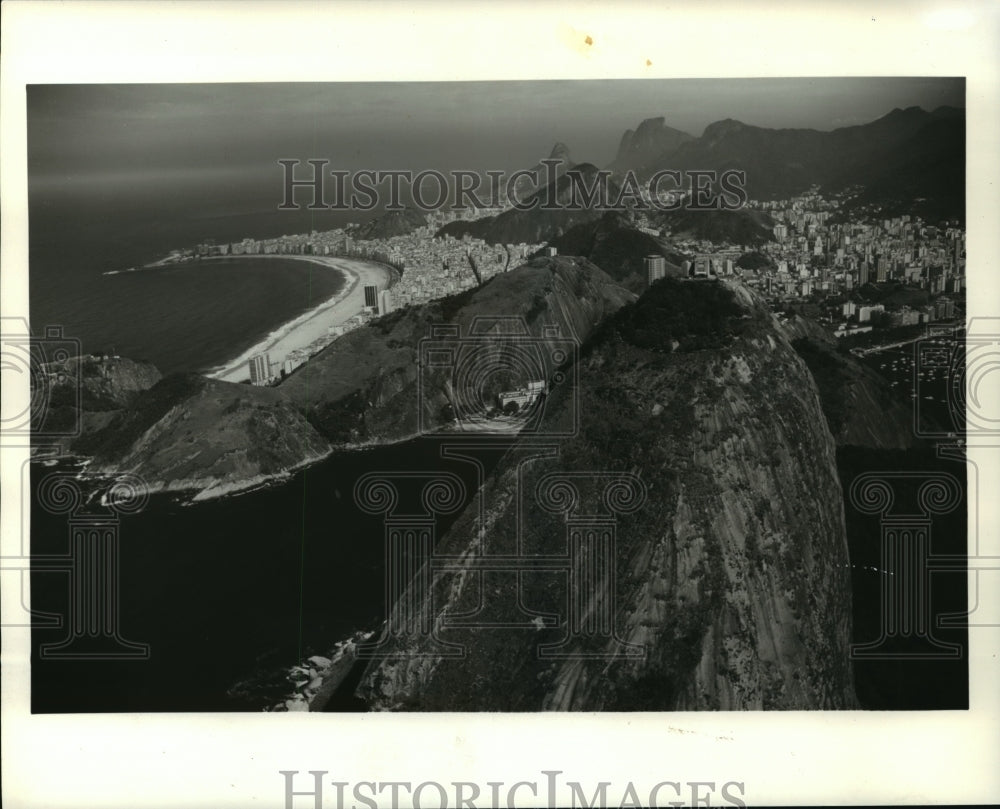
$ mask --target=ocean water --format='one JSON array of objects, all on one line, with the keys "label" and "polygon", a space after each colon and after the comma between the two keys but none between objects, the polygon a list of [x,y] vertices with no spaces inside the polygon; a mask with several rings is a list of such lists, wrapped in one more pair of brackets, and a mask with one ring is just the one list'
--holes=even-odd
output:
[{"label": "ocean water", "polygon": [[[360,476],[378,470],[421,472],[440,469],[458,475],[464,485],[464,504],[473,501],[479,475],[473,464],[440,456],[441,439],[426,437],[395,446],[335,455],[298,473],[285,483],[236,496],[190,505],[170,495],[153,495],[143,510],[119,519],[119,627],[124,640],[149,644],[149,659],[97,660],[46,659],[39,656],[39,645],[59,642],[67,636],[67,628],[36,628],[32,634],[32,711],[38,713],[194,711],[260,711],[291,691],[283,678],[286,668],[313,654],[328,655],[334,644],[360,630],[378,631],[385,616],[383,517],[361,511],[352,494]],[[65,555],[69,547],[69,519],[43,508],[37,494],[44,478],[69,470],[32,463],[32,555]],[[41,611],[69,617],[69,594],[66,574],[36,567],[31,578],[32,606]],[[405,510],[419,502],[420,481],[401,481],[400,504]],[[442,536],[461,510],[437,518],[435,535]],[[82,521],[102,512],[95,499],[73,518]],[[487,473],[502,454],[498,451],[485,457]]]},{"label": "ocean water", "polygon": [[[170,495],[153,496],[142,512],[121,519],[120,594],[122,637],[150,645],[149,660],[95,661],[46,660],[37,656],[40,644],[58,642],[64,631],[37,627],[33,633],[32,708],[37,712],[260,710],[276,693],[273,680],[305,654],[327,654],[334,643],[359,629],[377,629],[384,616],[382,524],[355,508],[351,492],[358,477],[366,470],[441,466],[436,447],[419,442],[403,447],[332,457],[279,485],[222,500],[186,506]],[[63,186],[29,184],[29,288],[31,329],[38,335],[48,325],[62,325],[66,336],[79,339],[85,352],[108,351],[153,362],[164,373],[205,370],[236,356],[275,328],[337,293],[346,281],[336,270],[292,259],[238,259],[120,273],[210,238],[221,242],[330,229],[367,218],[347,212],[277,211],[275,202],[236,184],[224,188],[179,180],[146,187],[104,176],[84,183],[69,177]],[[32,463],[31,553],[67,554],[71,519],[38,506],[39,481],[61,468]],[[66,574],[33,570],[32,605],[38,610],[67,615]]]},{"label": "ocean water", "polygon": [[36,335],[47,326],[62,325],[65,336],[79,339],[85,352],[113,351],[123,356],[151,361],[165,374],[177,371],[203,371],[235,357],[282,324],[337,293],[346,282],[342,274],[326,267],[288,259],[233,259],[131,272],[119,272],[160,258],[175,248],[187,247],[211,239],[221,243],[249,237],[262,238],[334,228],[362,218],[348,212],[278,211],[273,200],[247,198],[238,187],[223,189],[186,185],[154,191],[105,179],[85,186],[70,183],[63,187],[29,187],[29,290],[30,322]]}]

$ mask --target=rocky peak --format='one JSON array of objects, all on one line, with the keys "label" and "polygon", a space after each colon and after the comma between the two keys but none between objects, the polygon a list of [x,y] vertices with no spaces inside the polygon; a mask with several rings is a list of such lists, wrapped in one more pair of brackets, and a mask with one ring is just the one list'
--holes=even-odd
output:
[{"label": "rocky peak", "polygon": [[[480,492],[487,511],[473,503],[440,542],[440,553],[462,562],[435,574],[420,604],[405,594],[400,603],[430,612],[438,633],[431,637],[396,637],[386,650],[391,657],[371,662],[357,693],[378,709],[471,710],[715,710],[851,708],[856,704],[849,660],[851,593],[841,490],[835,463],[835,449],[809,372],[763,305],[745,287],[718,282],[666,280],[612,316],[590,337],[578,363],[578,394],[554,394],[545,415],[558,425],[578,414],[579,430],[559,443],[558,455],[525,461],[531,446],[515,447]],[[559,558],[572,547],[566,518],[538,493],[562,474],[577,493],[568,501],[583,514],[609,507],[605,479],[619,480],[635,497],[616,511],[612,541],[596,587],[578,580],[535,572],[522,578],[477,572],[480,562],[495,554]],[[477,611],[477,627],[465,629],[445,623],[443,617]],[[606,628],[582,635],[569,628],[572,610],[576,620]],[[465,648],[461,659],[440,653],[439,641]]]},{"label": "rocky peak", "polygon": [[549,155],[549,159],[558,159],[570,164],[571,162],[571,157],[569,147],[565,144],[561,142],[556,142]]},{"label": "rocky peak", "polygon": [[693,139],[691,135],[666,125],[664,116],[644,119],[635,130],[628,129],[621,139],[618,151],[613,167],[619,170],[635,169],[645,165],[657,158],[675,149],[684,143]]}]

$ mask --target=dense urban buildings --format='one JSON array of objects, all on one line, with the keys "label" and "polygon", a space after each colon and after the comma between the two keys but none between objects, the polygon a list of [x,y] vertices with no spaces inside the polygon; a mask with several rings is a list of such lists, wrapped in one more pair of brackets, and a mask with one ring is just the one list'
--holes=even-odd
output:
[{"label": "dense urban buildings", "polygon": [[[965,234],[958,222],[935,226],[909,215],[859,221],[842,213],[842,197],[826,197],[815,189],[788,199],[749,203],[750,209],[768,215],[774,223],[771,240],[753,246],[703,240],[675,239],[669,231],[658,231],[674,248],[690,257],[681,265],[687,276],[734,276],[763,295],[776,310],[806,306],[839,337],[876,328],[917,325],[952,319],[962,314],[955,309],[965,284]],[[883,306],[871,297],[896,287],[904,290]]]},{"label": "dense urban buildings", "polygon": [[[962,313],[955,308],[965,283],[965,233],[957,222],[936,227],[908,214],[880,220],[855,221],[841,213],[842,196],[826,197],[815,188],[785,200],[749,201],[750,210],[764,214],[774,222],[770,240],[751,245],[679,237],[649,221],[643,213],[633,214],[634,227],[687,257],[680,264],[682,275],[695,278],[734,277],[764,296],[778,310],[807,306],[838,338],[882,327],[905,326],[952,320]],[[519,265],[538,251],[555,256],[556,248],[545,244],[493,244],[468,236],[438,235],[442,226],[454,220],[496,215],[503,208],[430,212],[425,224],[405,234],[371,239],[356,238],[356,226],[264,239],[247,238],[228,244],[204,243],[192,249],[173,251],[165,262],[189,261],[204,257],[251,255],[298,255],[341,256],[382,263],[395,270],[389,288],[365,287],[363,310],[346,324],[331,329],[327,343],[376,316],[462,292]],[[309,356],[295,354],[272,365],[268,357],[250,360],[251,383],[269,385],[302,364]],[[864,292],[889,284],[900,285],[916,293],[885,305]],[[649,285],[667,274],[665,256],[650,253],[643,261]]]}]

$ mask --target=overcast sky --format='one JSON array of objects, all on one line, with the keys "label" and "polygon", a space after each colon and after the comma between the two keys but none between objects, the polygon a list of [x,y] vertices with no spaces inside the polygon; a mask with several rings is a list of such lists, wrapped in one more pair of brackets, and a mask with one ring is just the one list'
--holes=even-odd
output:
[{"label": "overcast sky", "polygon": [[352,84],[106,85],[31,86],[28,95],[30,169],[34,178],[71,176],[80,180],[123,174],[150,179],[194,173],[273,173],[278,158],[327,158],[332,168],[509,170],[532,165],[558,141],[566,142],[574,159],[605,165],[614,158],[622,133],[647,117],[664,116],[669,125],[698,136],[710,122],[729,117],[763,127],[805,127],[825,130],[871,121],[898,107],[966,106],[964,79],[918,78],[744,79]]}]

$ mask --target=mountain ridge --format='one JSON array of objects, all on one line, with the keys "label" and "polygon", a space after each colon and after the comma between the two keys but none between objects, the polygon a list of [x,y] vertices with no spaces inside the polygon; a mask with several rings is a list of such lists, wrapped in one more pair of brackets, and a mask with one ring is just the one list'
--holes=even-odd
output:
[{"label": "mountain ridge", "polygon": [[[741,170],[747,173],[746,188],[751,198],[764,200],[787,198],[816,184],[830,191],[838,191],[852,185],[874,186],[876,197],[880,183],[886,183],[891,176],[904,177],[910,196],[933,196],[938,178],[926,177],[919,160],[899,160],[898,148],[915,138],[923,138],[923,159],[951,164],[958,141],[964,142],[964,109],[943,106],[929,112],[918,107],[898,108],[871,122],[826,131],[806,128],[770,128],[755,126],[730,118],[710,123],[701,135],[661,154],[637,169],[644,180],[660,170]],[[939,216],[965,214],[950,198]],[[891,210],[899,209],[900,200],[889,200]],[[964,184],[964,175],[958,172],[960,181]]]},{"label": "mountain ridge", "polygon": [[[597,199],[586,205],[571,205],[575,189],[582,197],[584,186],[591,189],[600,170],[592,163],[578,163],[547,185],[534,191],[522,201],[525,205],[537,203],[532,210],[509,209],[498,215],[470,221],[462,220],[448,223],[438,231],[437,236],[449,235],[459,238],[466,235],[496,244],[526,243],[535,244],[547,241],[560,235],[573,226],[598,219],[607,208],[607,203]],[[620,192],[618,185],[610,178],[607,182],[608,201],[614,201]]]},{"label": "mountain ridge", "polygon": [[[557,456],[528,461],[530,445],[513,448],[490,476],[481,494],[488,510],[471,505],[440,541],[440,553],[457,561],[447,570],[433,573],[428,591],[410,591],[397,602],[434,625],[434,635],[393,635],[367,668],[355,693],[375,710],[671,710],[832,709],[857,707],[849,661],[851,592],[842,502],[834,446],[810,374],[769,313],[747,288],[715,282],[665,280],[609,317],[581,351],[578,400],[564,389],[546,408],[546,424],[553,429],[579,414],[579,429],[560,444]],[[600,475],[640,480],[646,496],[640,507],[617,516],[613,560],[600,576],[614,576],[613,634],[568,635],[567,603],[578,604],[583,616],[605,615],[607,591],[556,587],[540,572],[516,577],[476,572],[480,559],[516,553],[549,557],[567,553],[566,524],[537,504],[531,495],[561,470],[572,470],[582,514],[600,500]],[[469,629],[446,621],[444,615],[475,615]],[[559,623],[527,622],[531,614],[560,616]],[[444,644],[459,644],[462,657],[443,655]],[[561,649],[546,659],[538,649]],[[590,480],[581,470],[603,470]]]},{"label": "mountain ridge", "polygon": [[628,129],[622,137],[615,159],[608,167],[619,176],[627,170],[639,168],[659,155],[676,148],[683,143],[695,139],[689,133],[667,126],[664,116],[644,119],[635,130]]},{"label": "mountain ridge", "polygon": [[116,409],[93,421],[71,447],[75,454],[93,459],[87,474],[101,477],[128,472],[143,477],[151,491],[196,492],[197,500],[224,495],[286,478],[291,472],[339,450],[399,442],[449,425],[444,411],[461,410],[474,395],[451,386],[451,368],[427,372],[418,383],[420,340],[430,336],[434,327],[454,324],[467,340],[476,322],[523,323],[533,344],[542,351],[540,373],[551,376],[558,369],[552,357],[570,342],[579,345],[606,316],[635,297],[584,258],[538,258],[465,292],[424,305],[399,310],[343,335],[277,387],[261,387],[213,380],[194,373],[174,374],[161,379],[154,368],[138,390]]}]

